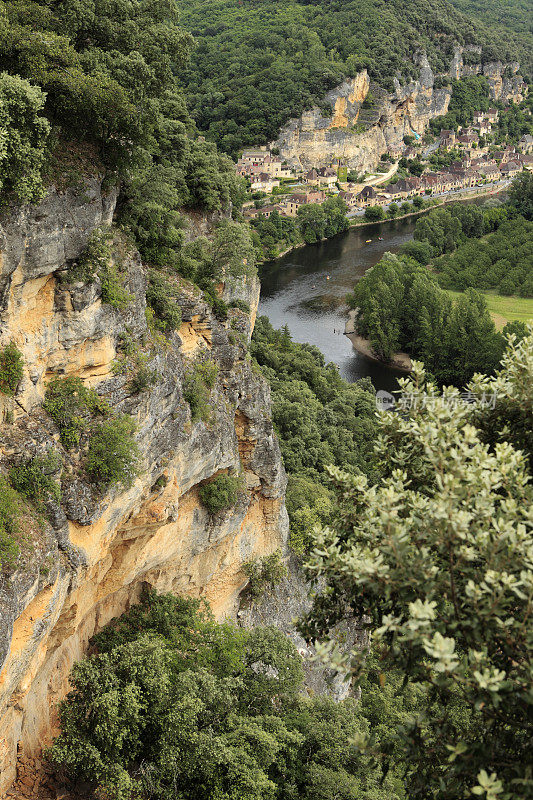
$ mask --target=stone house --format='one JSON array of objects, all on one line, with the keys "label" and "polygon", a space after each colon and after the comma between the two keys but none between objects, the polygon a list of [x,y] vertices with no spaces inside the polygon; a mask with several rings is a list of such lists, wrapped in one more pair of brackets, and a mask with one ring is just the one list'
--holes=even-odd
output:
[{"label": "stone house", "polygon": [[279,187],[280,183],[279,179],[272,178],[268,173],[261,172],[257,175],[251,176],[251,182],[250,187],[252,191],[263,191],[267,193],[271,193],[274,187]]},{"label": "stone house", "polygon": [[327,188],[331,188],[335,186],[338,179],[336,171],[333,169],[328,167],[324,167],[318,170],[318,186],[326,186]]},{"label": "stone house", "polygon": [[511,160],[500,165],[500,172],[502,177],[509,178],[513,178],[522,171],[522,165],[519,161],[515,161]]},{"label": "stone house", "polygon": [[270,205],[259,208],[252,208],[248,209],[244,212],[244,216],[247,218],[253,219],[261,217],[262,218],[269,218],[274,211],[280,211],[280,207],[277,205]]},{"label": "stone house", "polygon": [[480,166],[479,170],[479,174],[485,179],[489,181],[494,181],[499,179],[500,175],[500,171],[498,166],[494,163]]},{"label": "stone house", "polygon": [[349,209],[354,209],[357,205],[357,196],[354,192],[341,191],[338,196],[343,200]]},{"label": "stone house", "polygon": [[310,184],[314,185],[318,185],[318,173],[316,169],[312,168],[304,176],[304,182]]},{"label": "stone house", "polygon": [[377,194],[375,190],[372,186],[365,186],[360,193],[356,196],[356,203],[358,207],[365,208],[376,204]]},{"label": "stone house", "polygon": [[533,136],[529,134],[524,134],[526,135],[522,136],[518,143],[517,149],[523,153],[528,154],[532,153],[533,149]]}]

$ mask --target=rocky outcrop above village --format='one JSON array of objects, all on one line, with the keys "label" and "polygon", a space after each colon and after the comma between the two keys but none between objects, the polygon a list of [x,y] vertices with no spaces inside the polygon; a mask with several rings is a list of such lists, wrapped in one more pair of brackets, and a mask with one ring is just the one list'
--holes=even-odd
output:
[{"label": "rocky outcrop above village", "polygon": [[[111,223],[116,195],[103,196],[99,180],[93,179],[82,192],[51,193],[38,206],[14,210],[0,219],[0,347],[13,340],[24,357],[24,374],[15,398],[5,398],[0,413],[0,456],[2,472],[30,457],[53,451],[61,456],[62,501],[50,501],[41,520],[27,525],[16,565],[0,576],[0,798],[16,775],[17,749],[27,756],[37,755],[56,729],[56,703],[65,695],[71,665],[84,654],[91,636],[136,601],[144,587],[206,597],[219,617],[234,614],[246,578],[241,568],[247,559],[267,554],[284,545],[288,529],[284,498],[286,479],[270,416],[270,397],[266,382],[252,368],[246,351],[259,299],[259,282],[251,277],[220,288],[226,298],[245,300],[251,312],[230,308],[228,321],[218,321],[197,288],[183,280],[178,287],[182,321],[180,330],[169,336],[153,335],[146,322],[146,270],[137,253],[117,231],[113,238],[113,255],[131,300],[122,311],[102,302],[101,282],[70,284],[61,278],[66,268],[79,256],[96,227]],[[42,407],[46,384],[54,375],[76,375],[108,401],[114,411],[133,416],[143,467],[130,488],[101,493],[85,478],[78,453],[63,449],[55,426]],[[209,421],[193,421],[183,387],[194,366],[207,360],[217,366],[217,377],[209,396]],[[243,483],[235,506],[212,517],[199,500],[199,488],[220,472],[241,473]],[[143,344],[143,360],[156,382],[134,394],[126,375],[116,367],[124,337]]]},{"label": "rocky outcrop above village", "polygon": [[[422,137],[431,120],[447,112],[452,88],[441,80],[436,80],[426,57],[422,56],[419,63],[420,71],[418,80],[403,85],[395,78],[393,92],[389,93],[371,82],[366,70],[347,80],[326,95],[324,104],[331,107],[331,115],[325,115],[318,107],[305,112],[299,118],[291,120],[281,131],[278,139],[273,145],[291,166],[306,169],[339,159],[351,169],[361,173],[373,170],[377,165],[382,154],[399,155],[404,148],[404,136]],[[519,64],[488,63],[473,65],[464,63],[462,48],[456,48],[449,75],[455,78],[481,73],[486,74],[493,99],[514,100],[521,99],[524,88],[523,79],[518,74]]]}]

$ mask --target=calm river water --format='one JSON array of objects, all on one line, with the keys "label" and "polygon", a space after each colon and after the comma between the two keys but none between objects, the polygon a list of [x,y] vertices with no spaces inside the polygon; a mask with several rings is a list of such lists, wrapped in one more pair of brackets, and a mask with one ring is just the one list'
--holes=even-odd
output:
[{"label": "calm river water", "polygon": [[[343,333],[348,313],[345,297],[369,267],[377,263],[386,251],[396,252],[402,244],[412,238],[417,217],[385,222],[350,230],[318,245],[305,246],[263,266],[261,274],[262,289],[258,313],[268,316],[275,329],[287,324],[295,342],[314,344],[321,350],[327,360],[337,364],[343,378],[351,382],[366,376],[370,377],[376,389],[394,390],[398,388],[397,377],[401,374],[356,352]],[[505,191],[492,198],[483,197],[462,201],[479,205],[499,203],[507,197]]]},{"label": "calm river water", "polygon": [[[337,364],[343,377],[351,382],[369,375],[377,389],[393,390],[397,388],[396,379],[398,373],[384,366],[371,361],[353,349],[351,343],[343,334],[348,311],[344,298],[368,268],[376,263],[386,251],[396,252],[401,245],[412,237],[416,219],[410,218],[359,228],[353,228],[318,245],[305,246],[263,266],[261,277],[262,286],[259,313],[268,316],[273,326],[277,329],[287,324],[295,342],[318,345],[327,360]],[[373,240],[369,245],[367,239]]]}]

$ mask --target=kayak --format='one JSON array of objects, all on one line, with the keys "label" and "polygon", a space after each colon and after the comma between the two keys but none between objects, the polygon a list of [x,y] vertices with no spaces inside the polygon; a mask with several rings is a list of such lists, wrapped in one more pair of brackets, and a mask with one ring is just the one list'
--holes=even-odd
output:
[{"label": "kayak", "polygon": [[373,240],[370,239],[366,240],[366,243],[371,243],[372,241]]}]

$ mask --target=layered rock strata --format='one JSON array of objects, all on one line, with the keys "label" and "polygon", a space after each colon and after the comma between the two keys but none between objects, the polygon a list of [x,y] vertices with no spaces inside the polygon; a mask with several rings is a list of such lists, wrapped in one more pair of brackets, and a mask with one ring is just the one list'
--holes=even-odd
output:
[{"label": "layered rock strata", "polygon": [[[0,220],[0,347],[13,340],[24,356],[24,375],[15,397],[3,400],[0,425],[0,469],[3,473],[29,456],[55,451],[62,457],[62,501],[48,504],[44,520],[26,526],[17,565],[0,575],[0,798],[16,776],[17,749],[35,758],[56,730],[56,703],[65,695],[71,665],[84,654],[90,636],[135,602],[144,587],[206,597],[219,617],[233,614],[246,578],[241,569],[243,562],[284,545],[288,527],[284,499],[286,479],[271,422],[269,390],[263,378],[252,370],[246,350],[259,299],[259,282],[251,277],[221,288],[226,297],[246,300],[251,313],[233,309],[224,323],[216,319],[197,288],[182,280],[177,287],[183,322],[178,332],[164,338],[148,330],[145,312],[146,271],[136,251],[117,233],[113,239],[113,257],[131,299],[124,311],[103,303],[101,282],[69,285],[61,275],[80,254],[96,227],[111,223],[116,196],[103,196],[100,179],[93,179],[83,192],[50,193],[40,205],[11,211]],[[99,493],[83,474],[80,450],[64,451],[57,428],[41,407],[47,384],[54,375],[76,375],[105,398],[116,412],[130,414],[135,421],[142,460],[141,471],[129,489]],[[232,509],[211,517],[199,500],[199,487],[220,472],[240,472],[244,478],[238,501]],[[195,364],[208,360],[217,364],[217,380],[209,395],[210,420],[193,422],[183,385]],[[156,376],[154,385],[133,395],[127,375],[116,366],[123,337],[142,344],[146,367]]]}]

